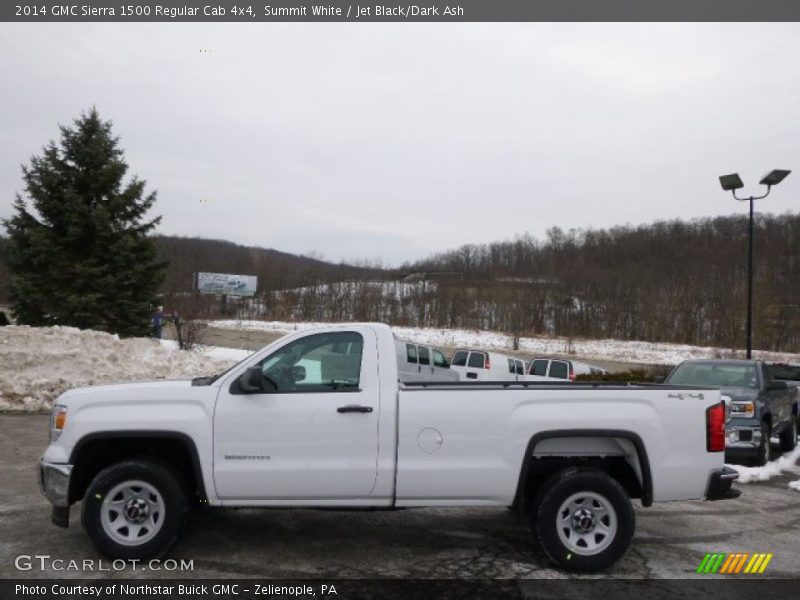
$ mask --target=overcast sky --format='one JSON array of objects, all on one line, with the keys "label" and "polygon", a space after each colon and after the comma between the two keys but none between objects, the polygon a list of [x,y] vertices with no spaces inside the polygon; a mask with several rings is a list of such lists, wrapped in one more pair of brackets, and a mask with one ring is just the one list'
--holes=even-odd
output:
[{"label": "overcast sky", "polygon": [[720,191],[717,175],[738,171],[751,191],[760,191],[757,181],[773,167],[796,171],[757,207],[773,213],[800,211],[800,24],[175,24],[4,24],[0,24],[0,115],[0,218],[10,216],[14,193],[22,190],[20,166],[82,111],[95,104],[103,118],[112,120],[131,169],[159,193],[155,212],[163,215],[161,233],[217,238],[298,253],[316,252],[330,260],[379,259],[389,266],[461,245],[507,239],[527,231],[540,238],[551,226],[585,228],[746,212],[746,206]]}]

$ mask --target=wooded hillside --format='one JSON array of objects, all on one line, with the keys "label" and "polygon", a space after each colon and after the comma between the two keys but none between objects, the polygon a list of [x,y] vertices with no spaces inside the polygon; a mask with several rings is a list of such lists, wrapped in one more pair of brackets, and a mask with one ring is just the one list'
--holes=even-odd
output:
[{"label": "wooded hillside", "polygon": [[[685,222],[677,221],[585,231],[550,230],[543,241],[527,236],[487,245],[468,245],[395,270],[355,267],[275,251],[198,238],[156,237],[160,257],[170,262],[163,291],[167,301],[186,307],[194,271],[206,271],[258,275],[260,297],[241,307],[243,316],[283,320],[379,320],[401,325],[501,330],[518,334],[546,334],[579,337],[648,340],[743,348],[747,281],[747,218],[738,216]],[[800,215],[759,215],[755,235],[755,348],[800,352]],[[212,317],[221,306],[210,297],[203,301],[203,313]],[[0,294],[7,277],[0,270]]]},{"label": "wooded hillside", "polygon": [[[413,265],[418,271],[461,273],[465,283],[451,282],[444,287],[467,291],[470,298],[459,311],[458,325],[485,326],[508,330],[522,329],[596,338],[608,337],[735,347],[743,346],[747,279],[747,217],[734,216],[688,222],[677,221],[586,231],[549,230],[546,240],[537,241],[529,237],[481,246],[466,246]],[[756,347],[787,351],[800,349],[800,215],[757,215],[755,238],[755,314],[754,335]],[[442,288],[440,297],[450,293]]]}]

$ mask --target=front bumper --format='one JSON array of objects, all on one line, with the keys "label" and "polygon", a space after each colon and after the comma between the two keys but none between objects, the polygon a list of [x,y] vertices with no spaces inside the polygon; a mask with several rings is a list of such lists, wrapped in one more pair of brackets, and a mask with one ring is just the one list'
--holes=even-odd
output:
[{"label": "front bumper", "polygon": [[726,459],[733,458],[752,458],[757,456],[761,442],[761,434],[760,423],[756,422],[754,425],[748,424],[737,424],[729,423],[726,428]]},{"label": "front bumper", "polygon": [[722,469],[714,470],[709,477],[709,480],[706,492],[706,500],[713,500],[730,499],[739,497],[741,493],[740,490],[732,488],[732,482],[740,476],[737,471],[728,467],[723,467]]},{"label": "front bumper", "polygon": [[69,487],[72,465],[49,463],[42,460],[40,464],[39,475],[39,482],[42,493],[50,502],[53,506],[52,517],[52,522],[61,527],[68,527],[69,519]]}]

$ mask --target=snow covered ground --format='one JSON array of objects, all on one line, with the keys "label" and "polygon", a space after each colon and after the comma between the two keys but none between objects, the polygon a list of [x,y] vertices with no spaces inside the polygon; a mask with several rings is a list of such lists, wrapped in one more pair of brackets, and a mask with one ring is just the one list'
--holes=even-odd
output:
[{"label": "snow covered ground", "polygon": [[[739,472],[739,477],[736,483],[743,484],[754,483],[767,481],[782,474],[787,471],[800,473],[800,467],[796,466],[800,458],[800,446],[798,446],[791,452],[783,455],[776,460],[772,461],[761,467],[749,467],[731,464],[726,466],[733,468]],[[800,491],[800,480],[788,482],[788,487],[793,490]]]},{"label": "snow covered ground", "polygon": [[[637,341],[572,339],[571,343],[566,338],[534,337],[522,337],[520,341],[520,350],[535,355],[559,355],[574,354],[583,358],[645,364],[658,364],[673,365],[690,358],[711,358],[734,357],[732,349]],[[512,336],[503,333],[488,331],[476,331],[453,329],[393,327],[396,336],[401,339],[438,346],[496,349],[512,349]],[[238,320],[208,321],[208,326],[223,329],[246,331],[287,332],[326,325],[329,323]],[[800,354],[765,352],[755,350],[754,357],[777,362],[800,362]]]},{"label": "snow covered ground", "polygon": [[793,471],[800,472],[796,465],[800,457],[800,445],[791,452],[783,455],[776,460],[772,461],[761,467],[749,467],[738,465],[726,465],[740,472],[737,482],[743,484],[766,481],[781,474],[786,471]]},{"label": "snow covered ground", "polygon": [[65,390],[76,387],[113,382],[165,378],[184,378],[219,373],[248,352],[225,349],[210,349],[206,352],[180,351],[176,346],[142,338],[122,339],[108,333],[65,327],[36,328],[24,326],[0,326],[0,410],[14,410],[33,411],[49,408],[56,397]]}]

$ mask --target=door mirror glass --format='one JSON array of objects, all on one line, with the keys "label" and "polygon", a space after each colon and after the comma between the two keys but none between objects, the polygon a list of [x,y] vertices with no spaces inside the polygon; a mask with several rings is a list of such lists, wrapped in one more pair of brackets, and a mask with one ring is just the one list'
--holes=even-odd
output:
[{"label": "door mirror glass", "polygon": [[304,381],[306,378],[306,368],[301,365],[296,365],[292,367],[292,378],[295,383]]},{"label": "door mirror glass", "polygon": [[264,392],[264,379],[260,365],[248,368],[248,369],[238,378],[240,390],[245,393],[260,393]]},{"label": "door mirror glass", "polygon": [[767,384],[767,391],[778,391],[787,389],[787,383],[784,381],[772,381]]}]

